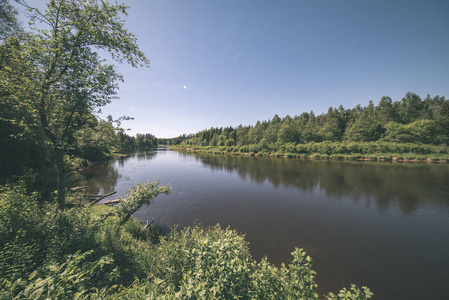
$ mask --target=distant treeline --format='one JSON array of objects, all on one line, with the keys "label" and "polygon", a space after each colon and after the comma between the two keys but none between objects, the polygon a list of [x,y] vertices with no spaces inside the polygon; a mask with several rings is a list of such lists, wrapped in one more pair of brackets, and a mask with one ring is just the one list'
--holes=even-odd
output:
[{"label": "distant treeline", "polygon": [[153,135],[148,133],[146,134],[136,134],[136,136],[130,136],[125,133],[121,132],[119,134],[119,140],[120,150],[123,151],[131,151],[141,149],[157,147],[158,145],[158,138],[157,138]]},{"label": "distant treeline", "polygon": [[196,135],[192,134],[184,134],[174,138],[159,138],[158,141],[158,145],[165,145],[169,146],[172,145],[178,145],[185,141],[194,137]]},{"label": "distant treeline", "polygon": [[316,116],[313,111],[292,117],[288,115],[283,118],[276,115],[270,120],[259,122],[252,126],[244,126],[220,128],[212,128],[198,132],[192,138],[185,140],[184,145],[242,147],[251,145],[258,150],[273,150],[280,149],[287,145],[292,145],[328,142],[383,142],[424,144],[446,146],[449,141],[449,101],[443,96],[427,97],[423,100],[416,94],[409,92],[402,100],[393,102],[391,98],[384,96],[376,107],[371,100],[366,108],[359,105],[351,109],[346,109],[341,105],[337,108],[330,107],[328,112]]}]

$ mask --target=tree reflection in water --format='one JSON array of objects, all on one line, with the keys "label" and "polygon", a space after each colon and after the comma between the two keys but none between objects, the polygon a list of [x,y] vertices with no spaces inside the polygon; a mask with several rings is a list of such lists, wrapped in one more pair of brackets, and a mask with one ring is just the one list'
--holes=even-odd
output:
[{"label": "tree reflection in water", "polygon": [[105,194],[114,191],[117,184],[117,180],[122,177],[117,167],[124,167],[129,160],[143,161],[150,160],[156,157],[157,153],[156,151],[139,151],[122,158],[114,159],[104,163],[92,165],[82,173],[85,175],[86,180],[76,183],[81,186],[87,185],[86,194]]},{"label": "tree reflection in water", "polygon": [[443,182],[449,182],[449,167],[445,165],[421,163],[402,163],[347,161],[326,161],[268,158],[252,158],[237,156],[225,156],[202,154],[195,154],[196,160],[209,167],[213,170],[218,170],[237,173],[242,180],[248,179],[260,184],[268,181],[276,187],[298,188],[303,191],[312,191],[316,189],[324,191],[326,195],[341,199],[346,196],[356,202],[364,196],[368,206],[373,200],[379,212],[385,212],[391,204],[396,203],[404,214],[408,214],[414,212],[420,204],[431,201],[441,205],[448,203],[444,197],[427,196],[435,193],[434,187],[438,185],[438,190],[445,189],[447,196],[449,189]]}]

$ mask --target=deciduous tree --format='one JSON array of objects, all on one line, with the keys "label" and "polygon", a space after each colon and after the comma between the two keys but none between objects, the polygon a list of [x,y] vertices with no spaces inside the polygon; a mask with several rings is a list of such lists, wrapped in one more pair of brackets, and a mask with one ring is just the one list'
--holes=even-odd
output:
[{"label": "deciduous tree", "polygon": [[13,76],[26,84],[17,85],[10,99],[27,106],[28,111],[35,117],[34,124],[40,128],[45,138],[53,147],[55,163],[58,169],[58,201],[60,208],[65,206],[65,182],[66,172],[64,162],[64,155],[73,145],[75,133],[83,127],[89,117],[98,112],[99,108],[109,103],[115,98],[118,83],[123,77],[117,72],[115,67],[102,57],[99,53],[109,53],[112,60],[119,63],[126,62],[134,67],[148,65],[149,61],[139,49],[135,36],[126,29],[124,17],[128,8],[120,4],[112,4],[107,1],[91,0],[52,0],[48,2],[46,10],[42,11],[31,7],[23,0],[17,2],[28,8],[32,33],[31,37],[21,44],[17,56],[28,63],[26,67],[27,72],[9,72]]}]

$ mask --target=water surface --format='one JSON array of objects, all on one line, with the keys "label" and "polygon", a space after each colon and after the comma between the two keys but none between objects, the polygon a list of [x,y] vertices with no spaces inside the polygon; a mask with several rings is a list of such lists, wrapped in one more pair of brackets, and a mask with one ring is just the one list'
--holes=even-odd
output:
[{"label": "water surface", "polygon": [[173,187],[172,195],[158,197],[153,204],[138,211],[135,216],[143,221],[154,219],[157,223],[165,225],[175,224],[190,225],[197,221],[203,224],[229,226],[245,234],[253,257],[259,260],[265,255],[274,264],[287,263],[291,258],[290,253],[297,247],[303,248],[314,258],[320,292],[335,291],[351,283],[368,286],[375,294],[374,299],[446,299],[449,295],[449,169],[447,164],[326,161],[242,157],[181,153],[165,149],[154,151],[140,152],[126,158],[91,167],[88,171],[88,193],[104,193],[116,190],[121,194],[136,183],[159,178],[162,184],[169,183]]}]

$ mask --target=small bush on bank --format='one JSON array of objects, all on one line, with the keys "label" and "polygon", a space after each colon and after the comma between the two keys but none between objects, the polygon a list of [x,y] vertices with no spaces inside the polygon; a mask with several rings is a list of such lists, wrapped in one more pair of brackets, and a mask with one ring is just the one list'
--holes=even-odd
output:
[{"label": "small bush on bank", "polygon": [[[265,259],[258,263],[251,258],[244,237],[229,229],[223,230],[218,226],[204,228],[198,225],[187,228],[174,230],[155,247],[152,252],[152,272],[148,279],[143,281],[135,281],[131,287],[122,289],[119,293],[112,296],[122,299],[319,299],[316,289],[315,273],[312,269],[313,261],[302,249],[297,249],[292,253],[293,259],[287,268],[284,264],[279,268],[275,267]],[[339,292],[338,298],[332,294],[328,295],[329,299],[369,299],[372,293],[364,287],[360,290],[354,286],[349,292],[345,289]]]}]

